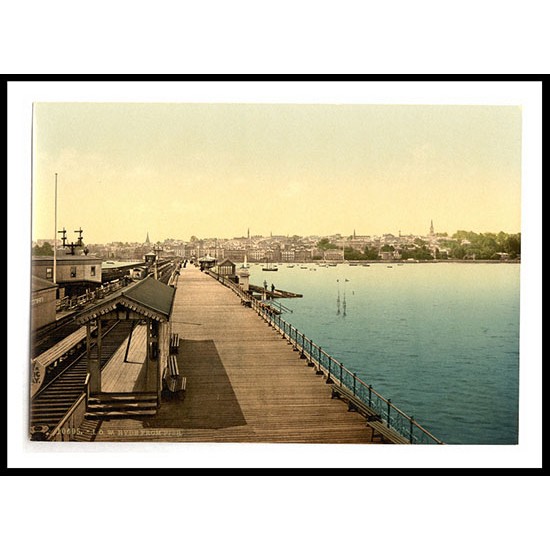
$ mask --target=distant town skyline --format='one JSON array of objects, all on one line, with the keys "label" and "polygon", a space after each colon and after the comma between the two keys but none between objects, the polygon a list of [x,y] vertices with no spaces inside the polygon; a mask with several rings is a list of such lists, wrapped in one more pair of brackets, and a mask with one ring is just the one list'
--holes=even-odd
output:
[{"label": "distant town skyline", "polygon": [[[123,240],[115,237],[108,241],[93,241],[84,237],[85,232],[83,229],[83,242],[90,244],[105,244],[119,242],[154,246],[154,244],[172,240],[177,241],[188,242],[194,237],[200,240],[223,240],[264,238],[264,239],[285,237],[290,238],[294,237],[307,238],[316,237],[321,238],[330,237],[338,235],[343,239],[355,236],[358,238],[365,237],[381,237],[385,235],[392,235],[396,237],[400,236],[429,237],[430,233],[429,229],[422,233],[418,233],[399,231],[386,231],[379,233],[362,233],[357,231],[345,232],[339,232],[328,234],[314,234],[306,233],[302,234],[292,233],[279,233],[271,232],[268,234],[251,233],[246,232],[227,237],[223,237],[216,235],[203,235],[179,236],[169,235],[156,238],[150,237],[148,242],[149,232],[146,232],[145,239],[129,240]],[[462,228],[451,231],[439,231],[434,225],[434,235],[447,234],[450,238],[456,233],[460,231],[466,231],[480,234],[487,233],[492,233],[497,234],[502,231],[501,229],[491,231],[477,232],[470,229]],[[46,237],[41,237],[33,238],[33,242],[53,242],[53,237]],[[503,232],[509,234],[518,234],[522,231],[512,232]],[[61,235],[58,235],[57,239],[61,247]],[[73,242],[67,236],[67,243]],[[68,235],[72,232],[66,228]],[[73,239],[76,241],[77,237]]]},{"label": "distant town skyline", "polygon": [[69,234],[82,226],[84,242],[143,242],[148,231],[152,243],[169,238],[189,240],[192,235],[202,238],[229,238],[250,235],[352,235],[410,234],[427,235],[432,219],[436,233],[461,231],[519,233],[521,229],[521,108],[512,106],[237,104],[113,103],[38,103],[34,105],[33,240],[54,238],[54,181],[58,173],[58,229],[66,228]]}]

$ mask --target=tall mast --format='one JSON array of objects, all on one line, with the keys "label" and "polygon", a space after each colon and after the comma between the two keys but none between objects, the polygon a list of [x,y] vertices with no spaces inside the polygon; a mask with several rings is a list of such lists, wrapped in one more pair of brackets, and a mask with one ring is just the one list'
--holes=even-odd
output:
[{"label": "tall mast", "polygon": [[56,244],[57,234],[57,173],[55,173],[55,189],[54,193],[55,197],[54,216],[54,249],[53,272],[53,283],[56,284],[56,272],[57,254],[56,250],[57,250]]},{"label": "tall mast", "polygon": [[343,237],[343,242],[342,253],[343,251],[342,261],[344,264],[345,258],[345,237]]}]

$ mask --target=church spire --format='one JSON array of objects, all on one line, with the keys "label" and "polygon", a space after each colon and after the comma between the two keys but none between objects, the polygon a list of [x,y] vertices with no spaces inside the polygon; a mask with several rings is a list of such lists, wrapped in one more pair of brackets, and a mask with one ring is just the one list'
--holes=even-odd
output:
[{"label": "church spire", "polygon": [[430,229],[430,236],[433,236],[434,235],[434,231],[433,220],[431,220]]},{"label": "church spire", "polygon": [[150,241],[149,234],[147,231],[146,241],[145,242],[146,245],[150,245]]}]

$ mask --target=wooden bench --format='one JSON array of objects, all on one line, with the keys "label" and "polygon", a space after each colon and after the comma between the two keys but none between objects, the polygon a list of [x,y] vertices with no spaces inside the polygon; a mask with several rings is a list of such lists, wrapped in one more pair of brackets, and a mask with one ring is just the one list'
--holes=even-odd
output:
[{"label": "wooden bench", "polygon": [[343,399],[348,402],[348,411],[357,411],[363,413],[367,418],[372,417],[378,417],[376,412],[365,404],[349,390],[345,387],[334,384],[331,386],[332,392],[331,397],[332,399],[336,398]]},{"label": "wooden bench", "polygon": [[186,390],[186,377],[179,376],[175,377],[167,376],[164,380],[167,388],[173,393]]},{"label": "wooden bench", "polygon": [[170,355],[168,361],[168,367],[169,375],[173,377],[179,376],[179,368],[177,362],[176,356],[174,355]]},{"label": "wooden bench", "polygon": [[180,339],[180,337],[178,333],[172,333],[170,337],[170,354],[177,354],[179,349]]},{"label": "wooden bench", "polygon": [[164,370],[163,375],[163,379],[166,386],[171,392],[175,392],[182,391],[186,389],[186,378],[180,375],[176,357],[175,355],[170,355],[169,357],[167,366]]},{"label": "wooden bench", "polygon": [[348,402],[348,411],[357,411],[364,415],[367,421],[367,425],[372,429],[371,440],[372,441],[376,432],[383,440],[387,440],[397,444],[410,444],[410,441],[388,426],[383,422],[380,416],[376,411],[365,404],[347,388],[335,384],[331,386],[332,392],[331,398],[342,398]]},{"label": "wooden bench", "polygon": [[246,307],[251,307],[252,303],[250,299],[242,298],[241,299],[241,304],[245,306]]},{"label": "wooden bench", "polygon": [[367,421],[367,425],[372,428],[371,442],[374,439],[375,432],[379,434],[382,440],[386,440],[390,441],[395,444],[410,444],[410,441],[404,437],[388,426],[380,420],[374,421]]}]

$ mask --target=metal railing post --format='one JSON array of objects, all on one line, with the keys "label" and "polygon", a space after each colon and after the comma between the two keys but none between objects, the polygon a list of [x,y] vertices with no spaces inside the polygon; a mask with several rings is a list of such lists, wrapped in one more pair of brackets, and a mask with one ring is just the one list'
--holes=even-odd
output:
[{"label": "metal railing post", "polygon": [[389,428],[390,426],[390,421],[391,403],[391,399],[388,399],[387,416],[387,424]]},{"label": "metal railing post", "polygon": [[369,407],[371,407],[372,399],[372,385],[369,384],[368,388],[369,392]]},{"label": "metal railing post", "polygon": [[413,427],[414,417],[410,417],[410,425],[409,440],[412,445],[413,442]]},{"label": "metal railing post", "polygon": [[355,397],[356,393],[356,373],[353,373],[353,394]]}]

